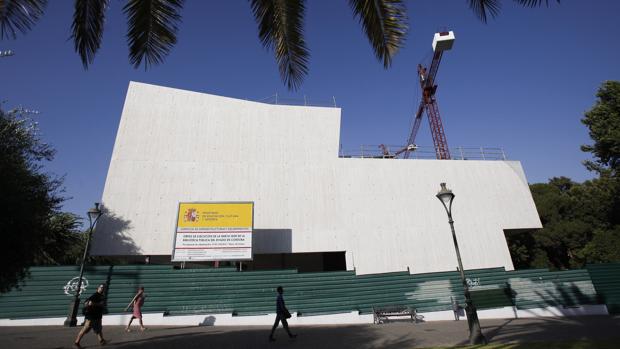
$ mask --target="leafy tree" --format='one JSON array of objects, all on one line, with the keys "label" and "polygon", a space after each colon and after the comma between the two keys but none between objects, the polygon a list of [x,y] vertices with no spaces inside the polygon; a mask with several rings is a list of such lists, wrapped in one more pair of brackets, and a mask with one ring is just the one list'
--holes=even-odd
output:
[{"label": "leafy tree", "polygon": [[[570,267],[576,243],[575,243],[587,228],[580,220],[568,220],[567,217],[575,216],[575,208],[576,200],[574,192],[580,185],[565,177],[551,179],[548,184],[538,184],[530,186],[544,229],[534,233],[535,244],[533,256],[546,256],[548,262],[544,265],[533,265],[537,267],[549,267],[563,269]],[[543,260],[539,257],[538,264]]]},{"label": "leafy tree", "polygon": [[[306,45],[303,33],[305,10],[305,0],[249,0],[252,11],[258,25],[259,37],[264,47],[273,50],[282,79],[290,89],[297,89],[301,84],[308,71],[309,52]],[[128,28],[127,39],[129,47],[129,60],[136,69],[143,63],[146,69],[149,65],[161,63],[176,43],[177,39],[178,25],[181,21],[182,0],[128,0],[122,10],[127,17]],[[394,56],[404,43],[408,27],[406,6],[402,0],[348,0],[354,16],[358,18],[377,58],[388,68]],[[85,68],[92,63],[102,41],[106,12],[110,0],[75,0],[71,37],[74,42],[75,51],[79,54]],[[0,38],[16,36],[16,31],[27,32],[43,14],[47,0],[0,0]],[[489,16],[494,17],[499,14],[501,7],[501,0],[468,0],[469,6],[484,23]],[[513,0],[524,7],[533,7],[548,4],[549,0]]]},{"label": "leafy tree", "polygon": [[[532,233],[519,233],[507,236],[509,246],[515,267],[520,268],[541,268],[564,269],[582,267],[587,263],[603,261],[607,262],[620,260],[614,258],[614,254],[597,249],[601,244],[603,238],[611,236],[610,230],[613,226],[611,219],[611,199],[618,191],[616,186],[607,179],[596,179],[582,183],[576,183],[565,177],[551,179],[548,183],[531,184],[530,188],[544,228]],[[615,240],[613,239],[608,242],[613,244]]]},{"label": "leafy tree", "polygon": [[6,112],[0,109],[0,232],[3,242],[0,246],[0,292],[5,292],[18,284],[21,279],[27,275],[27,267],[36,264],[57,264],[67,262],[66,248],[76,242],[75,232],[80,221],[75,216],[58,212],[64,198],[60,196],[62,182],[62,178],[53,177],[43,171],[42,162],[53,160],[54,150],[40,139],[37,129],[37,124],[21,111],[17,110]]},{"label": "leafy tree", "polygon": [[582,150],[593,154],[594,159],[584,163],[588,169],[597,172],[598,178],[580,183],[576,183],[565,177],[553,178],[547,183],[532,184],[530,188],[544,228],[531,234],[518,234],[507,236],[514,265],[519,268],[538,267],[547,267],[557,269],[581,267],[588,263],[620,261],[620,92],[620,82],[608,81],[603,83],[597,94],[598,100],[590,111],[586,112],[582,121],[589,129],[593,144],[582,146]]},{"label": "leafy tree", "polygon": [[594,161],[584,161],[585,167],[600,174],[596,182],[598,189],[593,196],[600,201],[594,203],[594,200],[584,201],[584,205],[599,205],[591,212],[598,219],[606,223],[596,227],[591,239],[584,248],[583,256],[594,262],[620,261],[620,81],[605,81],[597,92],[597,100],[593,108],[586,113],[582,121],[589,129],[590,138],[595,142],[591,145],[584,145],[580,148],[586,152],[590,152],[594,157]]},{"label": "leafy tree", "polygon": [[586,113],[584,118],[581,120],[589,129],[590,136],[595,143],[592,145],[583,145],[581,149],[586,152],[590,152],[595,157],[594,161],[586,161],[585,164],[588,169],[595,171],[601,174],[608,172],[615,177],[619,177],[620,173],[620,81],[605,81],[597,94],[598,99],[594,107]]},{"label": "leafy tree", "polygon": [[43,238],[42,244],[38,246],[34,261],[34,265],[75,265],[80,263],[85,245],[85,240],[86,234],[81,232],[81,218],[71,213],[59,212],[53,212],[48,220],[45,228],[46,232]]},{"label": "leafy tree", "polygon": [[513,264],[516,269],[525,269],[533,267],[547,267],[548,261],[548,257],[545,251],[537,248],[536,241],[533,234],[520,232],[518,233],[513,233],[506,236]]},{"label": "leafy tree", "polygon": [[583,250],[583,256],[587,259],[589,263],[595,263],[616,262],[620,261],[620,226],[616,225],[613,229],[609,230],[599,229],[594,232],[592,240],[587,243]]}]

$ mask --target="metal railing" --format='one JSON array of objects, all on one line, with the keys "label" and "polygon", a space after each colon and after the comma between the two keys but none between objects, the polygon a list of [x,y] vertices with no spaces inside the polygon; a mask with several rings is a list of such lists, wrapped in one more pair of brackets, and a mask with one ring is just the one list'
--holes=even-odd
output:
[{"label": "metal railing", "polygon": [[303,99],[292,98],[288,98],[280,96],[276,93],[276,94],[257,100],[252,101],[269,104],[283,105],[304,106],[331,107],[336,108],[337,106],[335,96],[328,100],[312,99],[304,94]]},{"label": "metal railing", "polygon": [[[508,160],[503,148],[495,147],[454,147],[449,149],[452,160]],[[338,157],[345,158],[383,158],[387,159],[394,158],[403,158],[404,152],[397,155],[394,155],[405,146],[385,145],[385,151],[378,145],[363,145],[356,149],[341,149]],[[414,146],[413,150],[409,151],[409,159],[436,159],[436,149],[432,146]]]}]

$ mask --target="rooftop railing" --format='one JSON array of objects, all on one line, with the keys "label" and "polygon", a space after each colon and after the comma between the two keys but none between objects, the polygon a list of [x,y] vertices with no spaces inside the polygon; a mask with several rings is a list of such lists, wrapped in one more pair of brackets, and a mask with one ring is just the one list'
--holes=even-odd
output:
[{"label": "rooftop railing", "polygon": [[335,97],[326,100],[316,99],[311,98],[305,95],[304,94],[303,99],[297,98],[286,98],[281,96],[276,93],[276,94],[267,97],[253,101],[257,102],[269,104],[283,105],[302,106],[329,107],[337,108],[336,100]]},{"label": "rooftop railing", "polygon": [[[405,152],[400,152],[405,146],[385,146],[385,148],[378,145],[363,145],[356,149],[341,149],[338,157],[345,158],[379,158],[390,159],[394,158],[403,159]],[[508,160],[503,148],[493,147],[454,147],[449,149],[452,160]],[[411,159],[436,159],[436,149],[432,146],[412,146],[407,158]]]}]

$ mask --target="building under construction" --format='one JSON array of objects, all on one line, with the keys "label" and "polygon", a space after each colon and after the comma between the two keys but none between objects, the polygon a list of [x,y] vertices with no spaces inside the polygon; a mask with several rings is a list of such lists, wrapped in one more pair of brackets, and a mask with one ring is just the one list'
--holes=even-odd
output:
[{"label": "building under construction", "polygon": [[171,262],[179,202],[254,202],[251,259],[242,263],[245,270],[296,268],[301,271],[357,270],[358,275],[410,269],[412,273],[456,270],[456,258],[445,209],[435,196],[442,181],[456,193],[453,214],[465,269],[497,267],[513,268],[505,237],[506,232],[538,229],[541,225],[521,164],[517,161],[497,160],[452,160],[415,159],[414,153],[405,159],[376,156],[349,156],[339,153],[341,109],[333,107],[289,106],[261,103],[132,82],[129,86],[102,199],[105,210],[93,238],[92,254],[142,258],[150,255],[151,261]]},{"label": "building under construction", "polygon": [[[275,319],[273,298],[277,286],[286,287],[292,325],[380,323],[395,315],[416,321],[459,319],[466,301],[471,343],[480,343],[481,335],[474,304],[482,318],[519,318],[523,317],[604,314],[620,310],[613,287],[620,265],[587,265],[587,269],[559,271],[541,269],[514,271],[505,234],[542,228],[521,163],[507,160],[502,150],[449,148],[437,106],[435,77],[444,51],[452,48],[453,32],[435,33],[430,67],[417,66],[422,97],[405,146],[380,145],[347,152],[340,150],[341,111],[338,107],[294,106],[255,102],[130,82],[103,194],[103,212],[93,236],[92,255],[117,256],[133,265],[88,266],[86,270],[73,266],[31,268],[22,288],[0,296],[0,326],[49,325],[77,322],[76,313],[65,319],[67,301],[100,283],[108,284],[106,325],[126,324],[130,315],[125,312],[126,303],[140,284],[150,291],[145,316],[151,325],[270,325]],[[427,115],[434,144],[431,149],[414,144],[423,116]],[[438,197],[455,199],[444,208]],[[448,222],[456,224],[454,239]]]}]

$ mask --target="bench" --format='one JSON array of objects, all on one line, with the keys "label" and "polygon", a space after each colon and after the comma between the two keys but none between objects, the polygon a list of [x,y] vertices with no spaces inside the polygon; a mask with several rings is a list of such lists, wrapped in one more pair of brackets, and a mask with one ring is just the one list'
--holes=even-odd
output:
[{"label": "bench", "polygon": [[383,323],[387,321],[389,317],[398,317],[409,316],[413,322],[414,320],[417,324],[419,318],[415,309],[408,306],[398,305],[392,306],[372,306],[373,313],[374,323],[377,324]]}]

